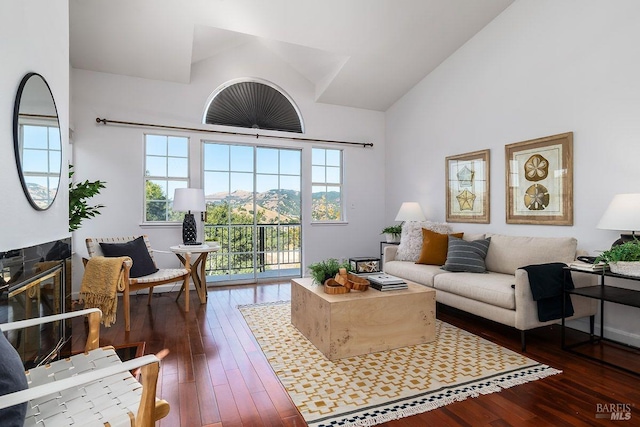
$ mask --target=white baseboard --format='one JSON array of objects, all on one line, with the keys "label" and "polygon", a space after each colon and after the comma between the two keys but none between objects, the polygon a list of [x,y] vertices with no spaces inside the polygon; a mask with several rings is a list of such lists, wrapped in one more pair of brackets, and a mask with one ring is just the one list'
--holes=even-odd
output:
[{"label": "white baseboard", "polygon": [[[613,340],[640,348],[640,335],[634,334],[629,332],[604,325],[604,337]],[[568,321],[566,326],[585,332],[589,333],[589,317]],[[596,315],[595,327],[594,330],[596,335],[600,335],[600,323]]]}]

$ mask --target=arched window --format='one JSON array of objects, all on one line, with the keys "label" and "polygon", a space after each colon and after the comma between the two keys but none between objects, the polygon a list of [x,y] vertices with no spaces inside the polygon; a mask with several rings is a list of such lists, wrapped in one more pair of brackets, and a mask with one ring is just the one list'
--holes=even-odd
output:
[{"label": "arched window", "polygon": [[208,102],[203,119],[204,124],[222,125],[239,127],[282,131],[289,132],[304,133],[303,121],[299,110],[291,98],[283,91],[272,83],[252,78],[234,80],[226,83],[215,90]]}]

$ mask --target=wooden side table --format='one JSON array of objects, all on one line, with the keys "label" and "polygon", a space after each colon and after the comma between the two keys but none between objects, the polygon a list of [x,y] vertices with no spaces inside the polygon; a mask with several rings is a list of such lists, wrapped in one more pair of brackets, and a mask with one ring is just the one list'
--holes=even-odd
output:
[{"label": "wooden side table", "polygon": [[[191,247],[180,245],[170,247],[170,249],[179,259],[186,268],[187,259],[184,255],[189,254],[198,256],[191,258],[191,276],[200,300],[202,304],[206,303],[208,296],[206,286],[206,271],[205,271],[207,255],[211,252],[215,252],[221,249],[217,243],[214,245],[198,245]],[[184,289],[184,284],[180,290],[176,299],[177,301]]]}]

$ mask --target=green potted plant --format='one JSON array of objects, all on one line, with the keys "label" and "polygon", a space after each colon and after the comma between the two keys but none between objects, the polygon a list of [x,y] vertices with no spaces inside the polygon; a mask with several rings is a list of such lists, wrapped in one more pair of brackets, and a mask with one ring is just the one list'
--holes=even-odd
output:
[{"label": "green potted plant", "polygon": [[345,268],[349,271],[351,271],[350,264],[345,261],[339,261],[334,258],[329,258],[329,259],[308,265],[313,281],[317,284],[322,285],[327,279],[332,278],[338,273],[340,268]]},{"label": "green potted plant", "polygon": [[101,189],[105,188],[105,182],[101,181],[97,181],[91,182],[87,180],[83,182],[77,183],[72,183],[72,177],[74,173],[72,165],[69,165],[69,231],[72,232],[80,228],[81,223],[84,219],[88,219],[100,214],[100,210],[105,205],[98,205],[90,206],[87,202],[88,199],[100,193]]},{"label": "green potted plant", "polygon": [[629,276],[640,277],[640,240],[634,238],[634,240],[628,241],[619,245],[612,246],[610,249],[603,252],[597,257],[596,262],[604,262],[608,264],[611,272]]},{"label": "green potted plant", "polygon": [[388,226],[383,229],[381,234],[385,234],[386,239],[387,243],[396,243],[400,241],[400,237],[402,229],[402,225],[400,224],[398,225]]}]

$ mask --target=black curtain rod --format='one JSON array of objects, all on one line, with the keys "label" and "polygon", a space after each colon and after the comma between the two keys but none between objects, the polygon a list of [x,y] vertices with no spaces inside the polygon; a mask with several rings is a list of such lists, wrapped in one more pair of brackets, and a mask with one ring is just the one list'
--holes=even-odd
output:
[{"label": "black curtain rod", "polygon": [[213,133],[230,135],[251,136],[255,136],[256,139],[261,137],[266,138],[280,139],[313,142],[320,142],[340,144],[355,145],[361,146],[364,148],[369,147],[373,147],[373,143],[364,143],[344,141],[306,138],[271,135],[265,135],[245,133],[239,132],[223,131],[176,126],[141,123],[113,120],[102,118],[96,118],[96,123],[110,124],[108,123],[132,126],[148,127],[177,130]]}]

